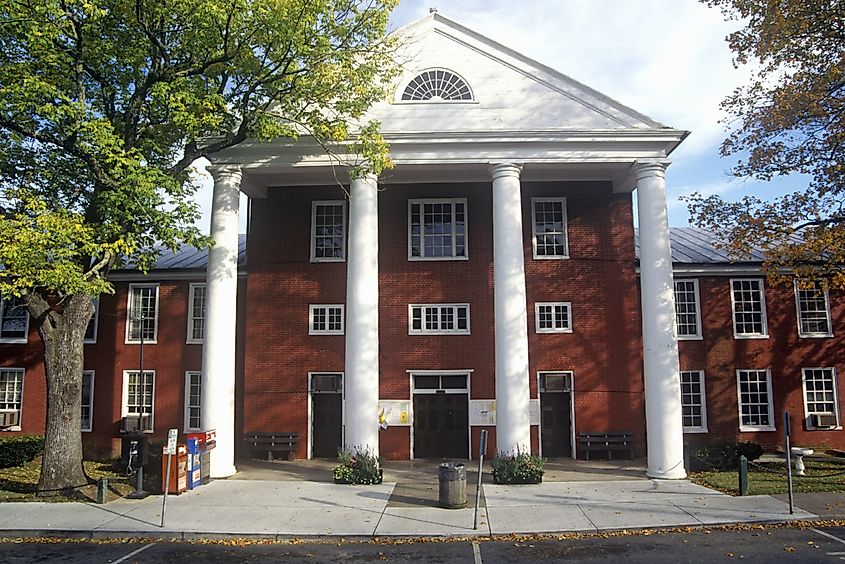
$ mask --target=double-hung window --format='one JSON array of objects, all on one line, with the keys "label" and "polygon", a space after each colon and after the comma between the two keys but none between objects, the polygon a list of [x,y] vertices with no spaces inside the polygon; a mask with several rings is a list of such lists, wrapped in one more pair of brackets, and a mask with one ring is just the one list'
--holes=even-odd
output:
[{"label": "double-hung window", "polygon": [[681,393],[682,417],[683,432],[691,433],[707,433],[705,384],[703,371],[680,371]]},{"label": "double-hung window", "polygon": [[467,199],[421,199],[419,200],[409,200],[409,260],[459,260],[468,258],[466,219]]},{"label": "double-hung window", "polygon": [[338,200],[336,201],[313,201],[312,206],[311,255],[311,262],[341,262],[345,260],[346,216],[346,201]]},{"label": "double-hung window", "polygon": [[155,380],[155,372],[146,370],[142,373],[136,370],[130,371],[123,372],[122,416],[145,415],[149,416],[149,429],[153,430],[154,408]]},{"label": "double-hung window", "polygon": [[557,259],[568,258],[567,216],[566,199],[560,197],[556,198],[532,198],[533,248],[534,259]]},{"label": "double-hung window", "polygon": [[22,299],[14,297],[0,299],[0,342],[5,343],[26,343],[29,327],[29,316],[28,311]]},{"label": "double-hung window", "polygon": [[84,337],[84,343],[89,344],[96,343],[98,326],[99,299],[94,297],[93,301],[94,311],[91,318],[88,323]]},{"label": "double-hung window", "polygon": [[0,368],[0,430],[20,430],[23,391],[24,373],[24,368]]},{"label": "double-hung window", "polygon": [[676,309],[676,325],[678,338],[683,340],[702,339],[700,312],[699,307],[700,300],[699,296],[698,283],[698,279],[679,279],[674,281],[675,311]]},{"label": "double-hung window", "polygon": [[733,279],[730,281],[731,287],[731,292],[734,334],[735,338],[768,338],[765,298],[762,279]]},{"label": "double-hung window", "polygon": [[201,372],[195,371],[186,372],[185,391],[185,421],[184,423],[186,431],[197,431],[201,429],[201,404],[202,376]]},{"label": "double-hung window", "polygon": [[84,371],[82,375],[81,420],[81,431],[92,431],[93,400],[94,380],[94,371]]},{"label": "double-hung window", "polygon": [[157,339],[157,321],[159,288],[158,284],[130,284],[128,301],[126,331],[126,343],[139,343],[142,339],[146,343],[155,343]]},{"label": "double-hung window", "polygon": [[775,430],[771,383],[771,376],[769,370],[749,369],[739,369],[737,373],[737,385],[739,405],[739,428],[740,432],[751,431],[771,431]]},{"label": "double-hung window", "polygon": [[203,342],[206,311],[206,285],[202,283],[191,283],[189,290],[188,316],[187,339],[187,344],[198,344]]},{"label": "double-hung window", "polygon": [[571,306],[571,302],[539,302],[535,304],[535,324],[537,333],[572,333]]},{"label": "double-hung window", "polygon": [[331,305],[312,305],[309,307],[310,311],[309,334],[314,335],[344,335],[344,306],[341,304],[333,304]]},{"label": "double-hung window", "polygon": [[833,337],[831,324],[829,302],[827,289],[822,286],[818,281],[795,281],[795,291],[799,336],[804,338],[825,337]]},{"label": "double-hung window", "polygon": [[840,423],[837,397],[836,374],[834,368],[802,368],[802,374],[806,417],[809,418],[809,428],[815,428],[814,420],[819,416],[831,417],[835,419],[835,427],[839,427]]},{"label": "double-hung window", "polygon": [[410,304],[409,309],[409,334],[470,334],[470,311],[469,304]]}]

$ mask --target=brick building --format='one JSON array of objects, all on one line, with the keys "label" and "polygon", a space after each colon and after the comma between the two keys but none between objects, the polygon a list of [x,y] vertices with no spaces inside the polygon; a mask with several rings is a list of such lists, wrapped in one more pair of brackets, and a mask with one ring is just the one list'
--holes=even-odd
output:
[{"label": "brick building", "polygon": [[[217,429],[219,446],[212,458],[216,477],[233,474],[240,434],[253,431],[297,432],[301,438],[297,457],[333,457],[339,446],[369,448],[387,458],[473,457],[482,428],[490,431],[492,451],[532,450],[548,457],[576,456],[576,432],[625,431],[633,433],[638,454],[647,454],[650,477],[681,478],[683,437],[700,442],[739,438],[774,446],[783,441],[779,412],[792,412],[797,444],[843,446],[837,395],[842,348],[836,335],[845,307],[840,296],[794,288],[766,288],[757,262],[731,264],[702,232],[667,228],[664,174],[670,153],[686,136],[434,13],[397,32],[405,39],[404,71],[392,100],[374,107],[397,167],[381,175],[347,179],[320,147],[308,141],[244,144],[214,157],[213,250],[166,254],[150,274],[116,273],[116,294],[102,297],[88,335],[83,413],[85,449],[103,455],[114,451],[123,415],[148,413],[154,438],[164,439],[167,429]],[[0,408],[8,431],[38,432],[43,429],[45,389],[39,339],[9,299],[0,310]],[[238,237],[238,192],[251,197],[247,236]],[[632,226],[638,213],[639,238]]]}]

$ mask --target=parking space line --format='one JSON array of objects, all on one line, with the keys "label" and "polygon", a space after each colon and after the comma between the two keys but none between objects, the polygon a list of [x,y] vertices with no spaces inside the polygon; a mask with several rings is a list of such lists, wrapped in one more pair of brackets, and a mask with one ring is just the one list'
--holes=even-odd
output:
[{"label": "parking space line", "polygon": [[158,543],[154,542],[149,544],[135,550],[121,558],[117,560],[111,562],[111,564],[119,564],[150,548]]},{"label": "parking space line", "polygon": [[478,542],[473,542],[472,545],[474,560],[475,564],[482,564],[482,560],[480,551],[480,547]]},{"label": "parking space line", "polygon": [[830,539],[838,542],[842,544],[845,544],[845,539],[840,538],[834,535],[820,530],[815,528],[813,528],[809,529],[817,533]]}]

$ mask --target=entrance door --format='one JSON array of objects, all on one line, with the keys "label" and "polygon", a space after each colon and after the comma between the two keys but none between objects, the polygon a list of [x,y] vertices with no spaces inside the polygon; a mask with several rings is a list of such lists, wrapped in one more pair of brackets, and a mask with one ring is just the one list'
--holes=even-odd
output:
[{"label": "entrance door", "polygon": [[572,429],[571,412],[570,373],[542,373],[540,379],[541,437],[542,453],[543,457],[571,457],[571,437]]},{"label": "entrance door", "polygon": [[468,396],[465,375],[423,375],[414,377],[414,458],[451,458],[466,459],[469,454],[469,437]]},{"label": "entrance door", "polygon": [[311,374],[312,427],[311,432],[312,446],[312,458],[336,458],[343,443],[342,431],[343,427],[343,406],[340,374]]}]

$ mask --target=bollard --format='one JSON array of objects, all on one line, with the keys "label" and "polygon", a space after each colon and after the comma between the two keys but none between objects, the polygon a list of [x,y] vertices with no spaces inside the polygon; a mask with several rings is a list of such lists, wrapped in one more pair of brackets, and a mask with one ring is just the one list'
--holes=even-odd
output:
[{"label": "bollard", "polygon": [[105,478],[100,478],[97,484],[97,488],[96,503],[101,504],[105,504],[107,500],[108,484],[108,480]]},{"label": "bollard", "polygon": [[742,455],[739,462],[739,496],[748,496],[748,461],[746,457]]}]

